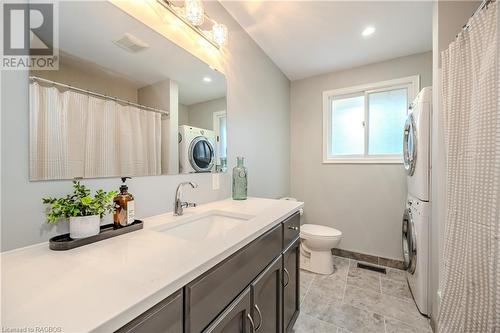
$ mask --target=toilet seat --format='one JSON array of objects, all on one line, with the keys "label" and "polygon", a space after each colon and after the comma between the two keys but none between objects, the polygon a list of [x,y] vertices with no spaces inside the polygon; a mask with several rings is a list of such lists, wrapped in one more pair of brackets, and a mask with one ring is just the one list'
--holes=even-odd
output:
[{"label": "toilet seat", "polygon": [[300,230],[301,238],[310,239],[320,238],[323,239],[335,239],[341,237],[342,235],[341,231],[333,228],[321,225],[311,224],[302,225]]}]

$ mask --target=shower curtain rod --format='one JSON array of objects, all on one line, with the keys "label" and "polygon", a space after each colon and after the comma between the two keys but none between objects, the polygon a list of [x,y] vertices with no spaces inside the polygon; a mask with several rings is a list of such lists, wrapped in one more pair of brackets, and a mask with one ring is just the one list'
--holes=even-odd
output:
[{"label": "shower curtain rod", "polygon": [[154,112],[159,113],[163,115],[169,116],[169,112],[164,110],[159,109],[142,105],[118,98],[105,95],[95,92],[75,87],[55,81],[50,80],[35,76],[29,76],[30,80],[34,80],[62,87],[75,91],[83,93],[107,100],[112,100],[119,103],[125,104],[136,107],[142,110]]},{"label": "shower curtain rod", "polygon": [[[479,6],[473,14],[472,14],[471,18],[475,16],[478,13],[485,8],[491,3],[497,0],[483,0]],[[463,26],[463,30],[466,30],[470,28],[470,24],[468,23],[467,23]]]}]

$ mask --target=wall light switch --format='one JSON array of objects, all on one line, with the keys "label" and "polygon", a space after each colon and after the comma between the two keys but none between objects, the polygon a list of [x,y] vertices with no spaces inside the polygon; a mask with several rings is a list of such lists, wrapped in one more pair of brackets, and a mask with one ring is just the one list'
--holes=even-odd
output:
[{"label": "wall light switch", "polygon": [[213,173],[212,176],[212,186],[213,190],[218,190],[220,187],[219,178],[219,174],[217,173]]}]

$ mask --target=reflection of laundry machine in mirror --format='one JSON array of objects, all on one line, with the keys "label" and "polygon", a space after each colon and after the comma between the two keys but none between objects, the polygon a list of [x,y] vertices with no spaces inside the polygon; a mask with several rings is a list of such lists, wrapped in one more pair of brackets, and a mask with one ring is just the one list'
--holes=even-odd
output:
[{"label": "reflection of laundry machine in mirror", "polygon": [[184,125],[179,127],[179,155],[180,173],[211,172],[215,161],[215,135],[214,131]]}]

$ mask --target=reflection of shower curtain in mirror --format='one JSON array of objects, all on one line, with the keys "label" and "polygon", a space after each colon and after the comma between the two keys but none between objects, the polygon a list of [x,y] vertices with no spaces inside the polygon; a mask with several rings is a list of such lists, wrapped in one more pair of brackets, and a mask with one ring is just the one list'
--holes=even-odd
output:
[{"label": "reflection of shower curtain in mirror", "polygon": [[444,116],[447,184],[447,210],[444,234],[443,274],[440,285],[442,296],[438,325],[438,333],[500,332],[500,129],[499,52],[497,10],[498,3],[494,2],[470,19],[470,29],[459,34],[457,38],[442,55],[442,103]]},{"label": "reflection of shower curtain in mirror", "polygon": [[161,175],[161,117],[159,113],[145,111],[131,106],[124,106],[112,100],[106,100],[73,91],[60,91],[54,87],[47,87],[32,81],[30,85],[30,175],[32,180],[104,177],[134,175]]}]

